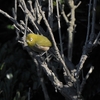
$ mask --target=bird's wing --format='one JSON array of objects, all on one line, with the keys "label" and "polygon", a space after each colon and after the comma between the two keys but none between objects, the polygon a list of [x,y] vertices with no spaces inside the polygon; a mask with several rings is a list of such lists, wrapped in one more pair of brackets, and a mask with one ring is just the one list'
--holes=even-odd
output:
[{"label": "bird's wing", "polygon": [[38,45],[47,47],[51,46],[51,43],[46,37],[42,36],[41,37],[37,39],[39,40],[35,43]]}]

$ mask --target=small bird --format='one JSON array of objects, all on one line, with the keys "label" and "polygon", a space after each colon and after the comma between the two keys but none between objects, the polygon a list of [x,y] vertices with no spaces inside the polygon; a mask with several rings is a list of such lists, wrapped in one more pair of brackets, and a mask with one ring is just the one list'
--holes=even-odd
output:
[{"label": "small bird", "polygon": [[33,50],[37,52],[41,52],[39,53],[44,52],[49,50],[49,49],[52,45],[52,44],[48,38],[42,35],[31,33],[30,33],[26,35],[26,41],[29,47]]}]

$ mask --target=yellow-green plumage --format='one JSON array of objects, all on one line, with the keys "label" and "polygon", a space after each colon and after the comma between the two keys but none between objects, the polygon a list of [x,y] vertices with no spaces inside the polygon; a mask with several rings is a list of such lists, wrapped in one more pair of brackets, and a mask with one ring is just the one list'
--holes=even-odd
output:
[{"label": "yellow-green plumage", "polygon": [[49,49],[52,45],[49,39],[46,37],[45,36],[32,33],[29,33],[26,37],[26,41],[29,47],[38,52],[41,52],[49,50]]}]

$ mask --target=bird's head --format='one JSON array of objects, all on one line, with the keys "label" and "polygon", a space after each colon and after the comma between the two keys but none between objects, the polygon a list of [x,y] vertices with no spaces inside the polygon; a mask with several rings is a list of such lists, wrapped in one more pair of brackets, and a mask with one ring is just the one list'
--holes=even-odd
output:
[{"label": "bird's head", "polygon": [[43,52],[49,50],[49,49],[52,45],[48,38],[42,35],[35,34],[33,33],[29,33],[28,35],[27,33],[26,40],[26,41],[29,47],[35,51],[38,52]]},{"label": "bird's head", "polygon": [[36,38],[33,33],[32,34],[28,34],[26,37],[26,41],[29,47],[31,47],[35,45],[35,38]]}]

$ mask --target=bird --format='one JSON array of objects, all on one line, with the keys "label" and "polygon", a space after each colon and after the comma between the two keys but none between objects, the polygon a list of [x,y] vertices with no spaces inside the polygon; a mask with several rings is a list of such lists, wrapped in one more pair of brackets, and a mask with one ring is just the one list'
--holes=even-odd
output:
[{"label": "bird", "polygon": [[33,33],[30,33],[26,35],[26,42],[29,47],[36,52],[39,52],[40,53],[48,51],[52,45],[51,41],[46,37],[45,36]]}]

